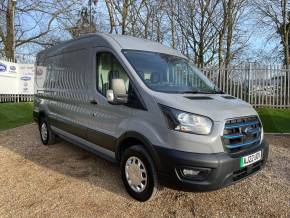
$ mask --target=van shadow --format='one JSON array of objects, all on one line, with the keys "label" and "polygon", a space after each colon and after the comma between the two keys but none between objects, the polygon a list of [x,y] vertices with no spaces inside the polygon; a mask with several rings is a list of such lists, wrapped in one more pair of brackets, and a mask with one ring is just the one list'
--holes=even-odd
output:
[{"label": "van shadow", "polygon": [[57,172],[63,175],[87,182],[96,187],[104,189],[112,193],[114,193],[124,198],[132,200],[127,194],[123,185],[121,178],[120,168],[117,165],[103,159],[77,146],[59,139],[57,144],[46,146],[42,144],[40,138],[37,126],[36,124],[31,124],[26,126],[10,130],[0,135],[0,145],[21,156],[27,160],[29,160],[41,166]]}]

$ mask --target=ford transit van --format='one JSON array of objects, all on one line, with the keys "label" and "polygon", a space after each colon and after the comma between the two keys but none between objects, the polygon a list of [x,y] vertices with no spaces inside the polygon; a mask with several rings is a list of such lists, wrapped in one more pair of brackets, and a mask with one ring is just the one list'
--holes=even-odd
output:
[{"label": "ford transit van", "polygon": [[159,184],[178,189],[190,191],[208,191],[222,188],[242,180],[262,169],[268,157],[268,146],[264,139],[262,123],[257,113],[250,104],[221,92],[181,53],[158,43],[132,37],[98,33],[85,35],[42,51],[37,56],[37,68],[35,78],[34,118],[38,122],[41,139],[44,145],[53,144],[58,137],[80,146],[106,159],[119,164],[123,183],[128,193],[137,200],[144,201],[151,199],[156,192]]}]

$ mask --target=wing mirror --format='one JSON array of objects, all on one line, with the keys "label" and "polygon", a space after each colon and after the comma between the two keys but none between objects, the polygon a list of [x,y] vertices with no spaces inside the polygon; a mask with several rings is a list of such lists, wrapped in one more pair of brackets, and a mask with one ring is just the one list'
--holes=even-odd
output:
[{"label": "wing mirror", "polygon": [[128,96],[126,92],[126,90],[125,83],[123,79],[112,79],[111,84],[111,88],[113,89],[108,89],[106,93],[106,97],[109,103],[114,104],[124,104],[128,102]]}]

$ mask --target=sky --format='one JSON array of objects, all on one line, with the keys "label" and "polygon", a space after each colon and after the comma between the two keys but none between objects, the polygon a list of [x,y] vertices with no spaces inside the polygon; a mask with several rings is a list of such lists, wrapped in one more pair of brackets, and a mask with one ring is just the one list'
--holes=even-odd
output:
[{"label": "sky", "polygon": [[[251,16],[251,18],[244,20],[240,28],[245,32],[245,37],[247,40],[247,47],[242,53],[239,57],[239,61],[243,62],[247,61],[254,62],[269,62],[269,61],[277,63],[282,62],[277,48],[279,45],[278,39],[274,37],[270,37],[270,31],[257,26],[255,16]],[[99,1],[96,10],[100,13],[97,13],[96,18],[98,24],[101,16],[103,24],[108,24],[108,19],[104,19],[104,17],[108,17],[106,8],[103,1]],[[32,44],[17,48],[17,53],[26,54],[31,54],[34,56],[37,52],[43,48],[34,44]],[[21,16],[21,24],[27,29],[31,28],[35,25],[35,21],[29,16]],[[71,36],[66,32],[60,32],[55,30],[49,34],[51,34],[60,36],[63,39],[67,39]],[[54,21],[54,26],[57,27],[58,23]],[[37,14],[36,17],[44,16],[43,15]],[[37,29],[33,31],[37,32]]]}]

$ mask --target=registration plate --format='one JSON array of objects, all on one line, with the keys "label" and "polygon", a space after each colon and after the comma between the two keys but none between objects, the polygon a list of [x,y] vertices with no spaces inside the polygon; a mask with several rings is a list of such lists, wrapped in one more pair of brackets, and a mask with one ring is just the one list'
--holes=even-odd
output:
[{"label": "registration plate", "polygon": [[241,156],[240,163],[240,167],[242,168],[249,165],[254,163],[260,160],[261,160],[262,156],[262,152],[261,151],[257,151],[259,152],[253,153],[253,154],[242,157]]}]

